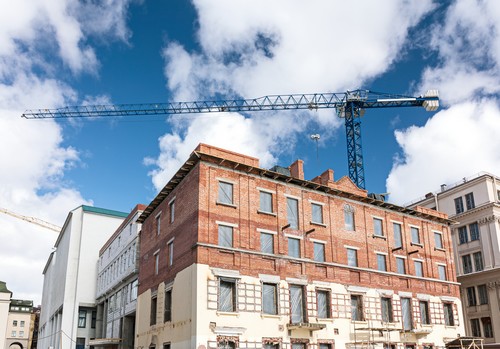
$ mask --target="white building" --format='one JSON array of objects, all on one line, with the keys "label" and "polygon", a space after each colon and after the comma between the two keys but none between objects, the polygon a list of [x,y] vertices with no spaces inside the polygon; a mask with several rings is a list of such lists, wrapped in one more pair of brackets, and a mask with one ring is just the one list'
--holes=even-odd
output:
[{"label": "white building", "polygon": [[97,272],[96,265],[101,247],[123,221],[127,213],[87,206],[83,205],[70,211],[54,246],[55,251],[51,253],[44,269],[44,281],[42,297],[42,309],[40,317],[38,348],[43,349],[53,348],[60,349],[83,348],[88,345],[91,338],[95,338],[96,316],[95,304]]},{"label": "white building", "polygon": [[142,225],[135,222],[144,210],[145,205],[137,205],[111,237],[102,247],[99,253],[99,260],[97,264],[98,277],[97,282],[97,314],[96,339],[90,341],[90,345],[97,347],[109,345],[116,345],[120,348],[134,349],[135,318],[138,280],[138,267],[137,263],[139,243],[138,234]]},{"label": "white building", "polygon": [[8,290],[5,282],[0,280],[0,349],[5,347],[5,343],[7,331],[7,327],[9,311],[10,301],[12,294],[12,292]]},{"label": "white building", "polygon": [[428,193],[425,197],[411,204],[410,207],[420,206],[434,208],[447,214],[458,223],[452,229],[452,240],[456,263],[457,273],[457,279],[461,284],[461,295],[465,319],[466,334],[476,337],[485,337],[484,343],[486,347],[500,348],[500,177],[487,173],[481,173],[469,178],[465,178],[461,181],[450,186],[442,185],[441,190],[434,193]]},{"label": "white building", "polygon": [[30,348],[32,334],[30,330],[31,326],[33,305],[33,301],[29,300],[25,300],[11,299],[7,327],[6,336],[5,349],[25,349]]}]

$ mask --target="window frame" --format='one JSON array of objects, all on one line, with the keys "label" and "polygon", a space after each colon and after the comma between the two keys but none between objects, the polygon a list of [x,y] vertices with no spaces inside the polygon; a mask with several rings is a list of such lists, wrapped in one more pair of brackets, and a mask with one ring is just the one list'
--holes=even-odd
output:
[{"label": "window frame", "polygon": [[[238,279],[225,277],[219,277],[218,288],[217,310],[221,312],[233,313],[237,312],[238,306],[237,297],[238,299],[237,285],[238,287]],[[221,302],[222,295],[221,292],[223,283],[228,286],[231,285],[230,287],[228,296],[232,297],[229,299],[230,305],[226,309]]]},{"label": "window frame", "polygon": [[393,301],[391,297],[381,297],[381,316],[382,322],[390,323],[394,323],[394,318]]},{"label": "window frame", "polygon": [[470,238],[470,241],[475,241],[480,240],[480,231],[478,222],[474,222],[468,225],[468,226]]},{"label": "window frame", "polygon": [[482,253],[481,251],[477,251],[472,254],[473,261],[474,265],[474,271],[476,272],[485,270],[484,269],[484,264],[483,260]]},{"label": "window frame", "polygon": [[466,288],[467,304],[467,306],[476,306],[477,304],[477,300],[475,287],[473,286],[471,286]]},{"label": "window frame", "polygon": [[443,281],[447,281],[447,274],[446,270],[447,266],[445,265],[439,264],[437,265],[438,271],[438,279]]},{"label": "window frame", "polygon": [[228,181],[227,181],[220,179],[218,181],[218,187],[217,204],[227,205],[232,206],[234,206],[234,184]]},{"label": "window frame", "polygon": [[414,245],[418,245],[420,246],[422,245],[420,233],[420,227],[410,226],[411,239],[411,243]]},{"label": "window frame", "polygon": [[429,302],[424,300],[419,300],[419,308],[420,322],[424,325],[430,325],[431,323],[430,313]]},{"label": "window frame", "polygon": [[153,295],[151,298],[150,311],[150,326],[156,325],[157,323],[157,311],[158,302],[157,295]]},{"label": "window frame", "polygon": [[[363,295],[359,294],[351,294],[351,321],[365,321],[364,313],[363,300]],[[355,300],[356,304],[353,304]]]},{"label": "window frame", "polygon": [[[301,239],[297,237],[287,236],[288,241],[287,242],[288,252],[288,256],[290,257],[297,258],[301,258]],[[297,255],[295,254],[295,250],[290,247],[297,247]],[[293,244],[297,244],[296,246],[291,245]]]},{"label": "window frame", "polygon": [[169,205],[170,220],[170,224],[174,223],[175,219],[175,198],[174,198],[169,202],[168,207]]},{"label": "window frame", "polygon": [[[402,275],[406,275],[406,258],[400,256],[396,256],[396,271],[397,273]],[[402,269],[402,270],[399,269],[403,268]]]},{"label": "window frame", "polygon": [[459,241],[459,245],[464,244],[469,242],[468,235],[467,226],[465,225],[457,228],[457,233]]},{"label": "window frame", "polygon": [[79,309],[78,316],[78,328],[86,328],[87,316],[87,310],[83,309]]},{"label": "window frame", "polygon": [[466,194],[465,195],[466,206],[467,210],[471,210],[471,209],[475,208],[474,194],[475,193],[471,192]]},{"label": "window frame", "polygon": [[470,320],[470,324],[471,332],[472,336],[477,337],[482,337],[481,334],[481,330],[480,319],[478,318],[471,318]]},{"label": "window frame", "polygon": [[373,217],[373,232],[375,237],[385,237],[383,223],[383,218]]},{"label": "window frame", "polygon": [[168,288],[170,289],[165,290],[164,313],[164,322],[171,322],[172,320],[172,302],[173,298],[172,297],[173,295],[172,288]]},{"label": "window frame", "polygon": [[[328,319],[332,317],[331,304],[331,294],[330,290],[324,289],[316,289],[316,293],[317,313],[317,317],[321,319]],[[320,300],[319,302],[320,295],[324,295],[325,299],[325,307],[324,312],[322,308],[322,312],[320,317],[320,306],[319,308]]]},{"label": "window frame", "polygon": [[469,254],[461,256],[462,268],[463,274],[468,274],[473,272],[473,267],[471,254]]},{"label": "window frame", "polygon": [[[268,213],[274,213],[273,210],[273,193],[267,191],[259,190],[259,212]],[[264,207],[263,204],[264,203],[268,201],[264,200],[263,201],[263,196],[269,198],[268,203],[269,201],[269,207]]]},{"label": "window frame", "polygon": [[291,197],[287,196],[286,198],[287,216],[287,224],[289,224],[289,228],[293,230],[298,230],[300,222],[299,217],[299,200],[296,198]]},{"label": "window frame", "polygon": [[[260,237],[259,235],[260,246],[260,250],[261,252],[270,254],[274,254],[274,234],[270,232],[264,231],[259,231]],[[264,236],[267,240],[268,238],[270,242],[270,246],[271,252],[268,251],[264,249],[264,245],[265,246],[269,245],[269,243],[268,243],[265,245],[263,244],[263,240]]]},{"label": "window frame", "polygon": [[[311,223],[315,224],[324,225],[323,205],[315,202],[311,202]],[[319,217],[316,216],[319,215]]]},{"label": "window frame", "polygon": [[455,326],[454,315],[453,307],[453,303],[445,302],[443,302],[443,314],[445,322],[445,326]]},{"label": "window frame", "polygon": [[477,285],[478,293],[477,291],[479,301],[479,305],[489,304],[489,302],[488,289],[486,284],[480,284],[482,285]]},{"label": "window frame", "polygon": [[[393,229],[394,247],[397,248],[402,248],[403,246],[403,237],[402,224],[397,222],[393,222]],[[399,227],[396,229],[394,228]]]},{"label": "window frame", "polygon": [[456,214],[460,214],[464,212],[463,198],[461,196],[454,199],[455,210]]},{"label": "window frame", "polygon": [[[326,260],[326,249],[325,242],[315,241],[313,241],[313,260],[317,262],[325,262]],[[320,247],[320,251],[317,250],[317,247]],[[318,253],[320,253],[319,256],[321,258],[316,258],[318,257]]]},{"label": "window frame", "polygon": [[[278,315],[279,311],[278,292],[278,286],[276,283],[262,282],[262,312],[263,314],[272,315]],[[265,295],[270,293],[265,291],[266,286],[267,287],[272,287],[272,291],[273,298],[272,302],[273,308],[271,311],[266,311],[266,306],[264,305],[268,303],[265,302]]]},{"label": "window frame", "polygon": [[444,246],[443,235],[441,232],[434,231],[434,240],[435,248],[439,250],[444,250]]},{"label": "window frame", "polygon": [[218,246],[223,247],[227,247],[231,248],[234,247],[234,226],[222,223],[218,223]]},{"label": "window frame", "polygon": [[[346,247],[347,265],[353,267],[358,267],[359,263],[358,262],[358,248]],[[350,257],[354,257],[354,263],[351,263],[352,259]],[[350,255],[351,253],[351,256]]]},{"label": "window frame", "polygon": [[424,277],[424,262],[421,260],[414,259],[414,264],[415,276],[420,277]]},{"label": "window frame", "polygon": [[355,220],[355,208],[349,204],[345,204],[343,209],[344,213],[344,229],[347,231],[356,231]]},{"label": "window frame", "polygon": [[[377,270],[380,271],[387,271],[387,254],[378,252],[376,252],[377,260]],[[381,262],[383,263],[381,266]]]}]

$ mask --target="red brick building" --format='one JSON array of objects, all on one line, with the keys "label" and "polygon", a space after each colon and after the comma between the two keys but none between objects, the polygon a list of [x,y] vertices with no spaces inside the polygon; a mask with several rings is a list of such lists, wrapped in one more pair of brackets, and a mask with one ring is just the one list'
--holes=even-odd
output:
[{"label": "red brick building", "polygon": [[289,168],[260,169],[258,159],[202,144],[201,143],[141,215],[139,290],[137,314],[136,343],[139,347],[173,348],[311,348],[380,347],[414,349],[444,346],[445,341],[463,333],[460,304],[447,216],[434,210],[419,208],[412,210],[372,198],[345,177],[335,182],[331,169],[309,181],[304,179],[303,162],[297,159]]}]

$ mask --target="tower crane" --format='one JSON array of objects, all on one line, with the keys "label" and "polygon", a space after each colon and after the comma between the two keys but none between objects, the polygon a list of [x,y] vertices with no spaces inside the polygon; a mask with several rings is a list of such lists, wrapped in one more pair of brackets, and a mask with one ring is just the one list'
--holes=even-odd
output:
[{"label": "tower crane", "polygon": [[11,216],[28,222],[45,228],[56,232],[60,232],[62,228],[58,226],[40,219],[19,214],[11,211],[4,208],[0,208],[0,212]]},{"label": "tower crane", "polygon": [[26,110],[21,116],[30,119],[59,118],[105,117],[157,115],[199,113],[240,112],[291,110],[307,109],[312,110],[327,108],[335,108],[339,117],[344,118],[345,124],[347,144],[348,176],[359,187],[365,189],[365,180],[361,136],[361,119],[366,109],[379,108],[406,107],[423,107],[428,111],[435,111],[439,106],[438,90],[430,90],[423,96],[416,97],[376,92],[358,89],[341,93],[327,93],[276,95],[272,95],[251,99],[241,99],[210,101],[176,102],[139,104],[93,105],[67,107],[55,109],[42,109]]}]

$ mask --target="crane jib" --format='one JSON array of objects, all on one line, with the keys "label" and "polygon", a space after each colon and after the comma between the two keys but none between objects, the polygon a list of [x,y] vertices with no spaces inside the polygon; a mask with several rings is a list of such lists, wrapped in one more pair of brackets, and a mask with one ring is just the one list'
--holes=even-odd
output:
[{"label": "crane jib", "polygon": [[342,93],[329,93],[270,95],[252,99],[235,99],[231,100],[136,104],[96,105],[75,106],[56,109],[50,109],[26,110],[22,117],[30,119],[59,118],[82,118],[111,117],[202,113],[245,112],[291,110],[305,109],[309,110],[326,109],[335,109],[338,116],[345,119],[349,177],[360,188],[365,188],[364,173],[361,139],[361,133],[359,117],[363,115],[365,109],[378,108],[407,107],[423,107],[428,111],[435,111],[439,106],[439,96],[437,90],[429,90],[422,96],[417,97],[377,92],[359,89]]}]

